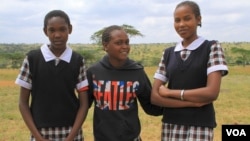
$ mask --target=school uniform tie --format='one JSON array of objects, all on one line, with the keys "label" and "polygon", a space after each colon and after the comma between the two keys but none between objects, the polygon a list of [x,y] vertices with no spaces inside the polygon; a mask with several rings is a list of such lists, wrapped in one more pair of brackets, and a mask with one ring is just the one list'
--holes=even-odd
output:
[{"label": "school uniform tie", "polygon": [[57,66],[60,61],[59,57],[58,59],[57,57],[55,60],[55,66]]},{"label": "school uniform tie", "polygon": [[180,55],[183,61],[185,61],[189,56],[191,52],[192,51],[186,50],[188,49],[183,49],[180,53]]}]

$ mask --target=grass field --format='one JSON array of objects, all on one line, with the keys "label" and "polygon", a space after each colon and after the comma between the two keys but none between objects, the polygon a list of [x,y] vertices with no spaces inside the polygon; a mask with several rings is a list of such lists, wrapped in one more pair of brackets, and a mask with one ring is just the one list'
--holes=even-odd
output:
[{"label": "grass field", "polygon": [[[236,67],[229,67],[229,75],[223,78],[221,87],[221,91],[218,99],[215,103],[216,114],[217,120],[217,126],[215,129],[215,137],[214,141],[221,141],[221,124],[250,124],[250,86],[249,88],[250,80],[250,66],[244,67],[238,66]],[[17,75],[19,70],[5,69],[0,69],[0,141],[25,141],[29,140],[29,133],[28,129],[25,125],[20,115],[18,108],[18,103],[19,87],[14,84],[14,81]],[[154,117],[147,115],[140,109],[140,116],[142,127],[142,131],[141,135],[144,141],[159,141],[160,139],[161,117]],[[93,108],[91,108],[83,126],[85,141],[93,141],[92,128],[92,116]],[[156,68],[154,67],[145,68],[148,75],[151,79]]]}]

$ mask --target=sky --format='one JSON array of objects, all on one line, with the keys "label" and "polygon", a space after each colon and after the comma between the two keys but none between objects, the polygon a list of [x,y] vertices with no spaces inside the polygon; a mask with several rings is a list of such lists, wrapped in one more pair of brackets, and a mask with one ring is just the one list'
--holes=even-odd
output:
[{"label": "sky", "polygon": [[[181,40],[181,39],[175,31],[173,24],[173,14],[175,7],[181,0],[1,0],[0,11],[0,43],[45,43],[49,42],[48,39],[43,32],[43,21],[46,14],[51,10],[58,9],[65,11],[69,15],[73,28],[72,34],[70,34],[68,42],[71,43],[81,43],[85,44],[94,43],[90,38],[95,32],[105,27],[112,25],[121,25],[125,24],[130,25],[141,32],[144,36],[130,38],[130,43],[140,44],[141,43],[162,43],[177,42]],[[210,40],[217,40],[221,42],[250,42],[250,0],[193,0],[200,5],[202,20],[202,27],[197,29],[198,35]]]}]

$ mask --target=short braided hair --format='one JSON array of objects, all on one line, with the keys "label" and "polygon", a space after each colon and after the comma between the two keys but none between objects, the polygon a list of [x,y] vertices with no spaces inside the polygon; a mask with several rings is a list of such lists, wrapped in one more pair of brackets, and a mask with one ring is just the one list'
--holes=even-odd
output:
[{"label": "short braided hair", "polygon": [[111,39],[111,32],[115,30],[124,30],[123,27],[116,25],[112,25],[110,26],[105,28],[102,34],[102,43],[108,43]]}]

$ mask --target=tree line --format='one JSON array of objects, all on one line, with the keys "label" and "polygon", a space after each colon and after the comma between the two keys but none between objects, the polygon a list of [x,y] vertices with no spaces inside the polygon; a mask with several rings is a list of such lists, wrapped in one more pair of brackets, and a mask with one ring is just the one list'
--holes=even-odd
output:
[{"label": "tree line", "polygon": [[[162,43],[140,44],[131,44],[131,48],[130,57],[131,58],[139,62],[145,66],[156,66],[160,62],[160,58],[164,49],[175,45],[177,43]],[[37,43],[38,44],[6,44],[2,43],[0,46],[0,68],[19,68],[26,54],[29,50],[36,49],[40,48],[41,44]],[[92,64],[101,59],[105,53],[102,49],[101,41],[101,37],[103,32],[106,27],[105,27],[92,34],[90,38],[95,43],[91,44],[69,44],[73,50],[81,54],[85,59],[87,66]],[[221,44],[225,52],[226,59],[229,65],[240,65],[244,66],[250,64],[250,49],[249,51],[250,42],[225,42]],[[138,36],[143,37],[145,36],[131,25],[122,24],[124,25],[121,25],[126,32],[130,38]]]},{"label": "tree line", "polygon": [[[158,65],[161,56],[164,49],[172,46],[176,43],[153,43],[149,44],[131,44],[131,51],[129,57],[139,62],[145,66],[154,66]],[[38,44],[0,44],[0,68],[20,68],[21,64],[27,52],[31,50],[40,48],[42,44],[36,43]],[[244,66],[246,65],[250,65],[250,49],[249,51],[250,43],[248,42],[235,42],[233,43],[221,43],[225,53],[226,59],[229,65],[240,65]],[[101,44],[70,44],[73,50],[81,54],[85,59],[88,66],[100,60],[105,53],[102,49]]]}]

